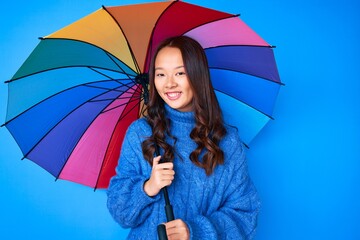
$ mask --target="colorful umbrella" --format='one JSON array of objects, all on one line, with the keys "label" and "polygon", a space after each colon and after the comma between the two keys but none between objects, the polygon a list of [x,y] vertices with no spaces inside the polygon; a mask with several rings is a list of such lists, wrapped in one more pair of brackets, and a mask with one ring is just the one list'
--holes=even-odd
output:
[{"label": "colorful umbrella", "polygon": [[124,134],[129,124],[141,116],[143,94],[147,92],[146,75],[151,57],[158,43],[167,37],[179,35],[186,35],[198,40],[204,48],[208,58],[211,76],[226,122],[237,127],[244,143],[248,144],[270,119],[278,92],[281,85],[273,53],[273,48],[243,22],[238,16],[179,1],[168,1],[113,7],[104,7],[54,33],[42,38],[38,45],[11,79],[7,81],[9,90],[8,105],[5,125],[15,139],[25,157],[39,165],[57,178],[69,180],[96,188],[107,188],[110,178],[114,175]]}]

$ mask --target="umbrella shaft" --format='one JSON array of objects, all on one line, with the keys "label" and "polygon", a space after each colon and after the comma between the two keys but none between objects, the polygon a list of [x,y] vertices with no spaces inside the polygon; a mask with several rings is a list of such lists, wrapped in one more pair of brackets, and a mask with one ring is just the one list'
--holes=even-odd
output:
[{"label": "umbrella shaft", "polygon": [[174,216],[172,206],[170,203],[169,197],[168,194],[166,186],[165,188],[164,186],[163,191],[165,202],[165,209],[166,217],[168,222],[173,220],[175,219]]},{"label": "umbrella shaft", "polygon": [[163,189],[163,193],[165,201],[165,205],[170,205],[170,202],[168,194],[167,187],[164,187]]},{"label": "umbrella shaft", "polygon": [[166,217],[168,222],[174,220],[174,216],[172,206],[170,205],[165,205],[165,209]]}]

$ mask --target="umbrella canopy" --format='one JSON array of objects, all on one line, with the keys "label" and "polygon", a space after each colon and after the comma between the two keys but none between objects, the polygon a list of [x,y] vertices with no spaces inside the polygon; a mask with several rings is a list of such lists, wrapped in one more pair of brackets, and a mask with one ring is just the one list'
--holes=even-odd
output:
[{"label": "umbrella canopy", "polygon": [[186,35],[197,40],[204,48],[208,59],[212,82],[224,114],[225,122],[237,127],[245,145],[249,143],[271,118],[274,105],[281,84],[275,61],[272,47],[267,43],[236,15],[210,9],[180,1],[167,1],[112,7],[104,7],[77,21],[43,38],[12,78],[7,82],[9,91],[7,112],[5,125],[15,139],[25,157],[39,165],[57,178],[69,180],[96,188],[107,188],[110,178],[114,175],[124,134],[130,123],[141,116],[143,105],[143,95],[147,93],[147,82],[143,74],[148,72],[150,59],[160,41],[171,36]]}]

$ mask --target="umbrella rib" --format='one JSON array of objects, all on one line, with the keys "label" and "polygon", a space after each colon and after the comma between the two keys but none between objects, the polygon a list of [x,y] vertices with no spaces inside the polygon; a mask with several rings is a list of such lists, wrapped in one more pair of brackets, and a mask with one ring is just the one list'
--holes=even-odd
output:
[{"label": "umbrella rib", "polygon": [[127,44],[131,54],[131,56],[135,65],[137,72],[139,73],[141,72],[140,68],[136,59],[133,51],[128,40],[126,35],[125,34],[121,26],[116,20],[114,16],[109,12],[105,6],[102,6],[102,7],[111,17],[118,26],[121,32],[122,32]]},{"label": "umbrella rib", "polygon": [[[74,65],[70,66],[56,67],[43,70],[36,72],[31,73],[20,77],[8,80],[3,83],[10,83],[15,81],[20,80],[24,78],[29,77],[33,75],[40,74],[49,71],[60,69],[73,68],[75,68],[80,67],[78,68],[84,67],[88,68],[91,66],[83,65]],[[113,69],[111,69],[96,67],[100,69],[113,71]],[[118,71],[118,73],[124,73],[119,71]]]},{"label": "umbrella rib", "polygon": [[[128,75],[127,74],[128,78],[122,78],[124,79],[117,78],[119,79],[111,78],[111,77],[101,73],[94,69],[91,69],[98,73],[110,79],[108,80],[92,82],[87,83],[83,84],[85,86],[95,88],[108,90],[108,89],[119,92],[125,92],[123,91],[115,90],[112,88],[108,88],[95,86],[89,85],[88,84],[100,82],[110,81],[114,81],[118,83],[120,86],[124,86],[128,88],[127,91],[130,89],[134,89],[133,88],[136,83],[133,79],[132,77],[136,77],[131,75],[131,77]],[[122,80],[129,80],[132,82],[126,84],[121,81]]]},{"label": "umbrella rib", "polygon": [[[106,77],[110,79],[115,79],[111,77],[106,74],[95,69],[94,67],[88,66],[88,68],[97,73]],[[119,66],[114,62],[123,72],[123,74],[125,74],[130,80],[133,76],[133,78],[137,76],[136,75],[132,75],[127,73]],[[111,58],[110,58],[111,60],[113,59]]]},{"label": "umbrella rib", "polygon": [[[116,63],[109,53],[106,52],[107,56],[109,57],[111,61],[114,61],[112,62],[120,68],[118,69],[121,69],[125,75],[126,75],[131,79],[130,75],[129,75],[126,71],[125,72],[123,68]],[[136,67],[138,68],[137,64]],[[131,76],[135,76],[133,75],[131,75]]]},{"label": "umbrella rib", "polygon": [[[179,1],[177,0],[175,1],[174,1],[165,9],[164,10],[159,16],[155,24],[150,37],[150,41],[148,47],[147,52],[149,52],[149,56],[152,56],[153,49],[152,46],[152,40],[154,35],[154,31],[163,14],[174,4]],[[240,14],[236,14],[226,17],[217,19],[210,21],[204,23],[187,30],[181,34],[179,35],[184,35],[188,32],[198,27],[214,22],[230,18],[234,17],[238,17],[239,15]],[[146,60],[145,63],[146,65]],[[145,69],[145,66],[144,67]]]},{"label": "umbrella rib", "polygon": [[[66,115],[57,123],[45,134],[42,137],[27,153],[25,153],[23,158],[27,158],[27,156],[47,135],[57,126],[72,113],[79,108],[85,104],[90,101],[90,100],[81,104],[77,107],[75,108]],[[98,97],[111,91],[113,90],[110,90],[108,91],[97,95],[90,99],[94,99]],[[33,106],[33,107],[37,105],[37,104]],[[26,111],[30,109],[30,108],[26,110]],[[116,89],[115,87],[114,89]],[[44,99],[43,101],[45,101]],[[20,116],[19,114],[18,116]]]},{"label": "umbrella rib", "polygon": [[208,24],[213,23],[219,21],[220,21],[231,18],[236,18],[240,16],[240,14],[233,14],[231,15],[226,17],[220,18],[206,22],[202,24],[198,25],[186,30],[186,32],[185,32],[181,35],[186,35],[186,33],[191,32],[189,31],[193,31],[192,30],[205,25]]},{"label": "umbrella rib", "polygon": [[[128,99],[131,97],[118,97],[116,98],[109,98],[97,100],[90,100],[86,102],[99,102],[110,101],[122,99]],[[123,93],[127,92],[125,91],[119,91],[117,92]]]},{"label": "umbrella rib", "polygon": [[258,45],[242,44],[229,44],[225,45],[221,45],[213,46],[205,48],[204,49],[204,50],[208,50],[216,48],[227,47],[253,47],[270,48],[275,48],[275,46],[269,45]]},{"label": "umbrella rib", "polygon": [[[5,83],[8,83],[17,80],[33,75],[48,71],[54,70],[57,69],[73,67],[89,67],[91,66],[81,65],[71,65],[73,66],[57,67],[51,68],[28,74],[17,78],[15,78],[5,81]],[[49,40],[67,40],[79,42],[91,45],[99,49],[100,49],[107,54],[107,55],[114,63],[114,60],[109,56],[113,56],[109,52],[91,43],[84,41],[76,39],[66,38],[47,38],[42,37],[38,38],[42,41]],[[123,73],[129,76],[117,63],[115,63],[119,68],[122,72],[120,73]],[[125,65],[129,67],[129,69],[131,69],[129,66],[119,59],[114,56],[114,58],[118,59],[121,62]],[[110,69],[99,67],[96,68],[107,70],[110,70],[115,71],[112,69]]]},{"label": "umbrella rib", "polygon": [[273,83],[277,84],[281,86],[284,86],[285,84],[281,82],[277,82],[272,79],[267,78],[254,74],[250,74],[242,71],[238,71],[231,69],[216,67],[209,67],[209,69],[220,70],[222,70],[234,72],[245,74],[251,76],[257,77]]},{"label": "umbrella rib", "polygon": [[[90,102],[100,102],[109,101],[123,99],[129,99],[133,97],[119,97],[117,98],[113,99],[115,98],[111,98],[105,99],[97,100],[87,101]],[[139,100],[141,97],[138,97]],[[106,112],[108,111],[104,111],[102,112]]]},{"label": "umbrella rib", "polygon": [[126,97],[122,98],[117,98],[120,99],[135,99],[130,101],[129,101],[125,103],[123,103],[109,109],[103,111],[100,113],[105,113],[113,110],[128,104],[139,100],[139,99],[141,100],[144,98],[142,97],[135,97],[137,98],[129,97]]},{"label": "umbrella rib", "polygon": [[[118,66],[118,68],[122,70],[122,73],[126,75],[130,81],[131,80],[133,83],[137,83],[132,79],[137,76],[133,75],[131,75],[126,72],[122,67],[117,64],[108,52],[104,51],[112,62],[117,66]],[[94,71],[111,79],[112,79],[111,77],[106,75],[107,74],[102,73],[91,67],[87,67]]]},{"label": "umbrella rib", "polygon": [[249,107],[262,114],[273,120],[275,119],[270,115],[254,107],[243,101],[242,100],[235,97],[227,93],[217,89],[215,89],[216,91],[221,93],[232,98],[236,99],[236,100],[241,102]]},{"label": "umbrella rib", "polygon": [[[104,111],[99,112],[99,113],[87,127],[85,131],[83,133],[79,138],[78,141],[74,146],[69,155],[70,156],[71,156],[77,145],[82,138],[82,137],[87,130],[97,118],[100,115],[104,113],[110,111],[108,110]],[[68,157],[63,165],[61,169],[56,177],[56,180],[59,179],[60,176],[66,164],[69,159]],[[103,110],[104,109],[105,109],[110,105],[117,99],[115,99],[108,104],[109,105],[104,106]],[[124,116],[119,118],[118,122],[124,118],[128,113]],[[64,120],[69,114],[63,118]],[[134,107],[130,109],[132,110]],[[58,125],[61,121],[59,121]],[[49,133],[52,129],[48,132]],[[56,126],[55,124],[54,128]],[[40,139],[39,143],[41,141]],[[111,108],[114,109],[116,108]]]},{"label": "umbrella rib", "polygon": [[[130,75],[124,71],[109,55],[113,56],[110,53],[103,49],[91,43],[90,43],[76,39],[66,38],[48,38],[40,37],[41,42],[42,41],[49,40],[67,40],[85,43],[93,46],[100,49],[107,54],[107,55],[118,67],[121,71],[122,72],[118,71],[118,72],[126,74],[128,76]],[[56,67],[43,70],[36,72],[31,73],[17,78],[13,78],[9,80],[5,81],[5,83],[9,83],[27,77],[49,71],[58,69],[76,67],[90,67],[92,66],[82,65],[71,65],[73,66]],[[111,71],[113,71],[115,70],[101,67],[97,67],[97,68]],[[125,65],[129,67],[129,69],[131,69],[129,66],[119,59],[114,56],[114,58],[118,59],[121,62]]]},{"label": "umbrella rib", "polygon": [[[97,188],[97,186],[99,182],[99,179],[102,173],[105,160],[104,162],[104,158],[105,158],[108,148],[109,149],[110,144],[110,140],[107,146],[107,151],[106,149],[105,153],[100,170],[98,174],[97,180],[94,188],[94,192]],[[124,116],[123,113],[122,113],[117,122],[112,133],[112,135],[110,139],[112,139],[113,136],[116,128],[122,119],[128,114],[136,107],[139,105],[140,101],[139,102],[139,103],[134,105]],[[136,92],[135,90],[134,95]]]},{"label": "umbrella rib", "polygon": [[[121,116],[120,119],[121,120],[127,116],[133,109],[139,105],[141,101],[138,102],[138,103],[133,106],[130,110],[126,112],[126,114]],[[134,101],[130,101],[130,102],[134,102],[135,100]],[[140,98],[143,99],[143,97]]]},{"label": "umbrella rib", "polygon": [[[124,62],[120,59],[113,55],[109,52],[102,48],[92,43],[77,39],[67,38],[54,38],[48,37],[50,38],[39,38],[42,40],[68,40],[88,44],[97,48],[104,52],[115,64],[117,66],[121,69],[124,74],[128,75],[124,69],[122,68],[114,61],[112,57],[117,59],[126,66],[130,69],[133,69]],[[109,56],[113,56],[111,57]],[[111,70],[110,68],[109,70]]]},{"label": "umbrella rib", "polygon": [[146,64],[148,60],[148,56],[152,56],[153,50],[152,46],[153,42],[154,32],[159,21],[163,15],[170,7],[177,2],[178,2],[178,0],[174,0],[176,1],[171,2],[163,11],[159,16],[156,21],[153,28],[149,39],[150,39],[146,53],[150,53],[148,54],[146,54],[146,57],[143,68],[146,69]]},{"label": "umbrella rib", "polygon": [[[120,84],[120,87],[127,87],[127,90],[126,91],[122,90],[117,90],[113,88],[100,87],[98,86],[88,85],[87,83],[82,85],[83,86],[91,88],[93,88],[107,90],[111,90],[111,91],[123,93],[129,90],[130,89],[132,89],[134,84],[133,83],[129,84],[131,83],[126,84],[122,83],[117,79],[113,79],[109,81],[114,81]],[[115,87],[118,88],[119,88],[119,86]],[[80,84],[79,86],[81,86]]]},{"label": "umbrella rib", "polygon": [[[132,89],[133,91],[137,91],[137,88],[134,89],[134,87],[138,86],[137,85],[136,81],[133,79],[128,79],[131,80],[133,84],[130,86],[126,86],[130,88],[127,90]],[[116,81],[118,81],[117,79]]]},{"label": "umbrella rib", "polygon": [[[81,84],[74,86],[68,88],[58,92],[52,95],[51,95],[39,102],[30,107],[19,114],[11,119],[5,122],[3,125],[5,125],[12,121],[24,113],[28,111],[45,101],[52,97],[62,93],[66,91],[74,88],[83,86],[86,87],[94,87],[95,89],[95,86],[88,86],[87,84],[95,83],[100,82],[107,82],[114,81],[118,82],[119,81],[109,79],[111,80],[102,80],[91,82],[89,82],[85,84]],[[119,88],[120,87],[116,87],[112,89],[109,89],[109,91],[113,91],[117,88]],[[100,94],[96,96],[95,97],[102,95]],[[128,89],[132,89],[132,86],[131,88]],[[105,90],[107,90],[106,87]]]},{"label": "umbrella rib", "polygon": [[[116,100],[120,99],[135,99],[131,101],[129,101],[127,102],[114,107],[106,110],[102,111],[102,113],[107,113],[105,112],[111,111],[122,106],[127,105],[132,102],[137,101],[140,99],[141,100],[144,98],[141,96],[141,92],[138,91],[139,87],[138,87],[134,90],[133,95],[132,95],[128,97],[121,97],[116,99]],[[139,96],[135,98],[134,98],[135,94],[137,94],[138,92]]]}]

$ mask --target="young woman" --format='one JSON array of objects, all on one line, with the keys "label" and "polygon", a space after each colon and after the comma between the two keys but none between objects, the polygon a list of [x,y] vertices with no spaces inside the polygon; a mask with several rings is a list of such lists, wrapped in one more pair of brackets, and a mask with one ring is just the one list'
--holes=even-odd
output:
[{"label": "young woman", "polygon": [[[123,143],[116,176],[112,178],[108,191],[108,208],[115,220],[124,228],[132,228],[127,239],[157,239],[157,225],[166,222],[164,207],[164,200],[161,190],[166,185],[176,220],[165,223],[168,239],[250,239],[254,236],[259,206],[257,193],[248,174],[244,148],[236,129],[223,122],[221,111],[210,80],[209,71],[205,54],[199,43],[189,37],[181,36],[168,39],[161,43],[154,55],[149,72],[150,97],[147,109],[147,116],[134,122],[129,128]],[[166,163],[159,163],[160,156],[155,157],[155,144],[161,148],[161,158],[165,159]]]}]

